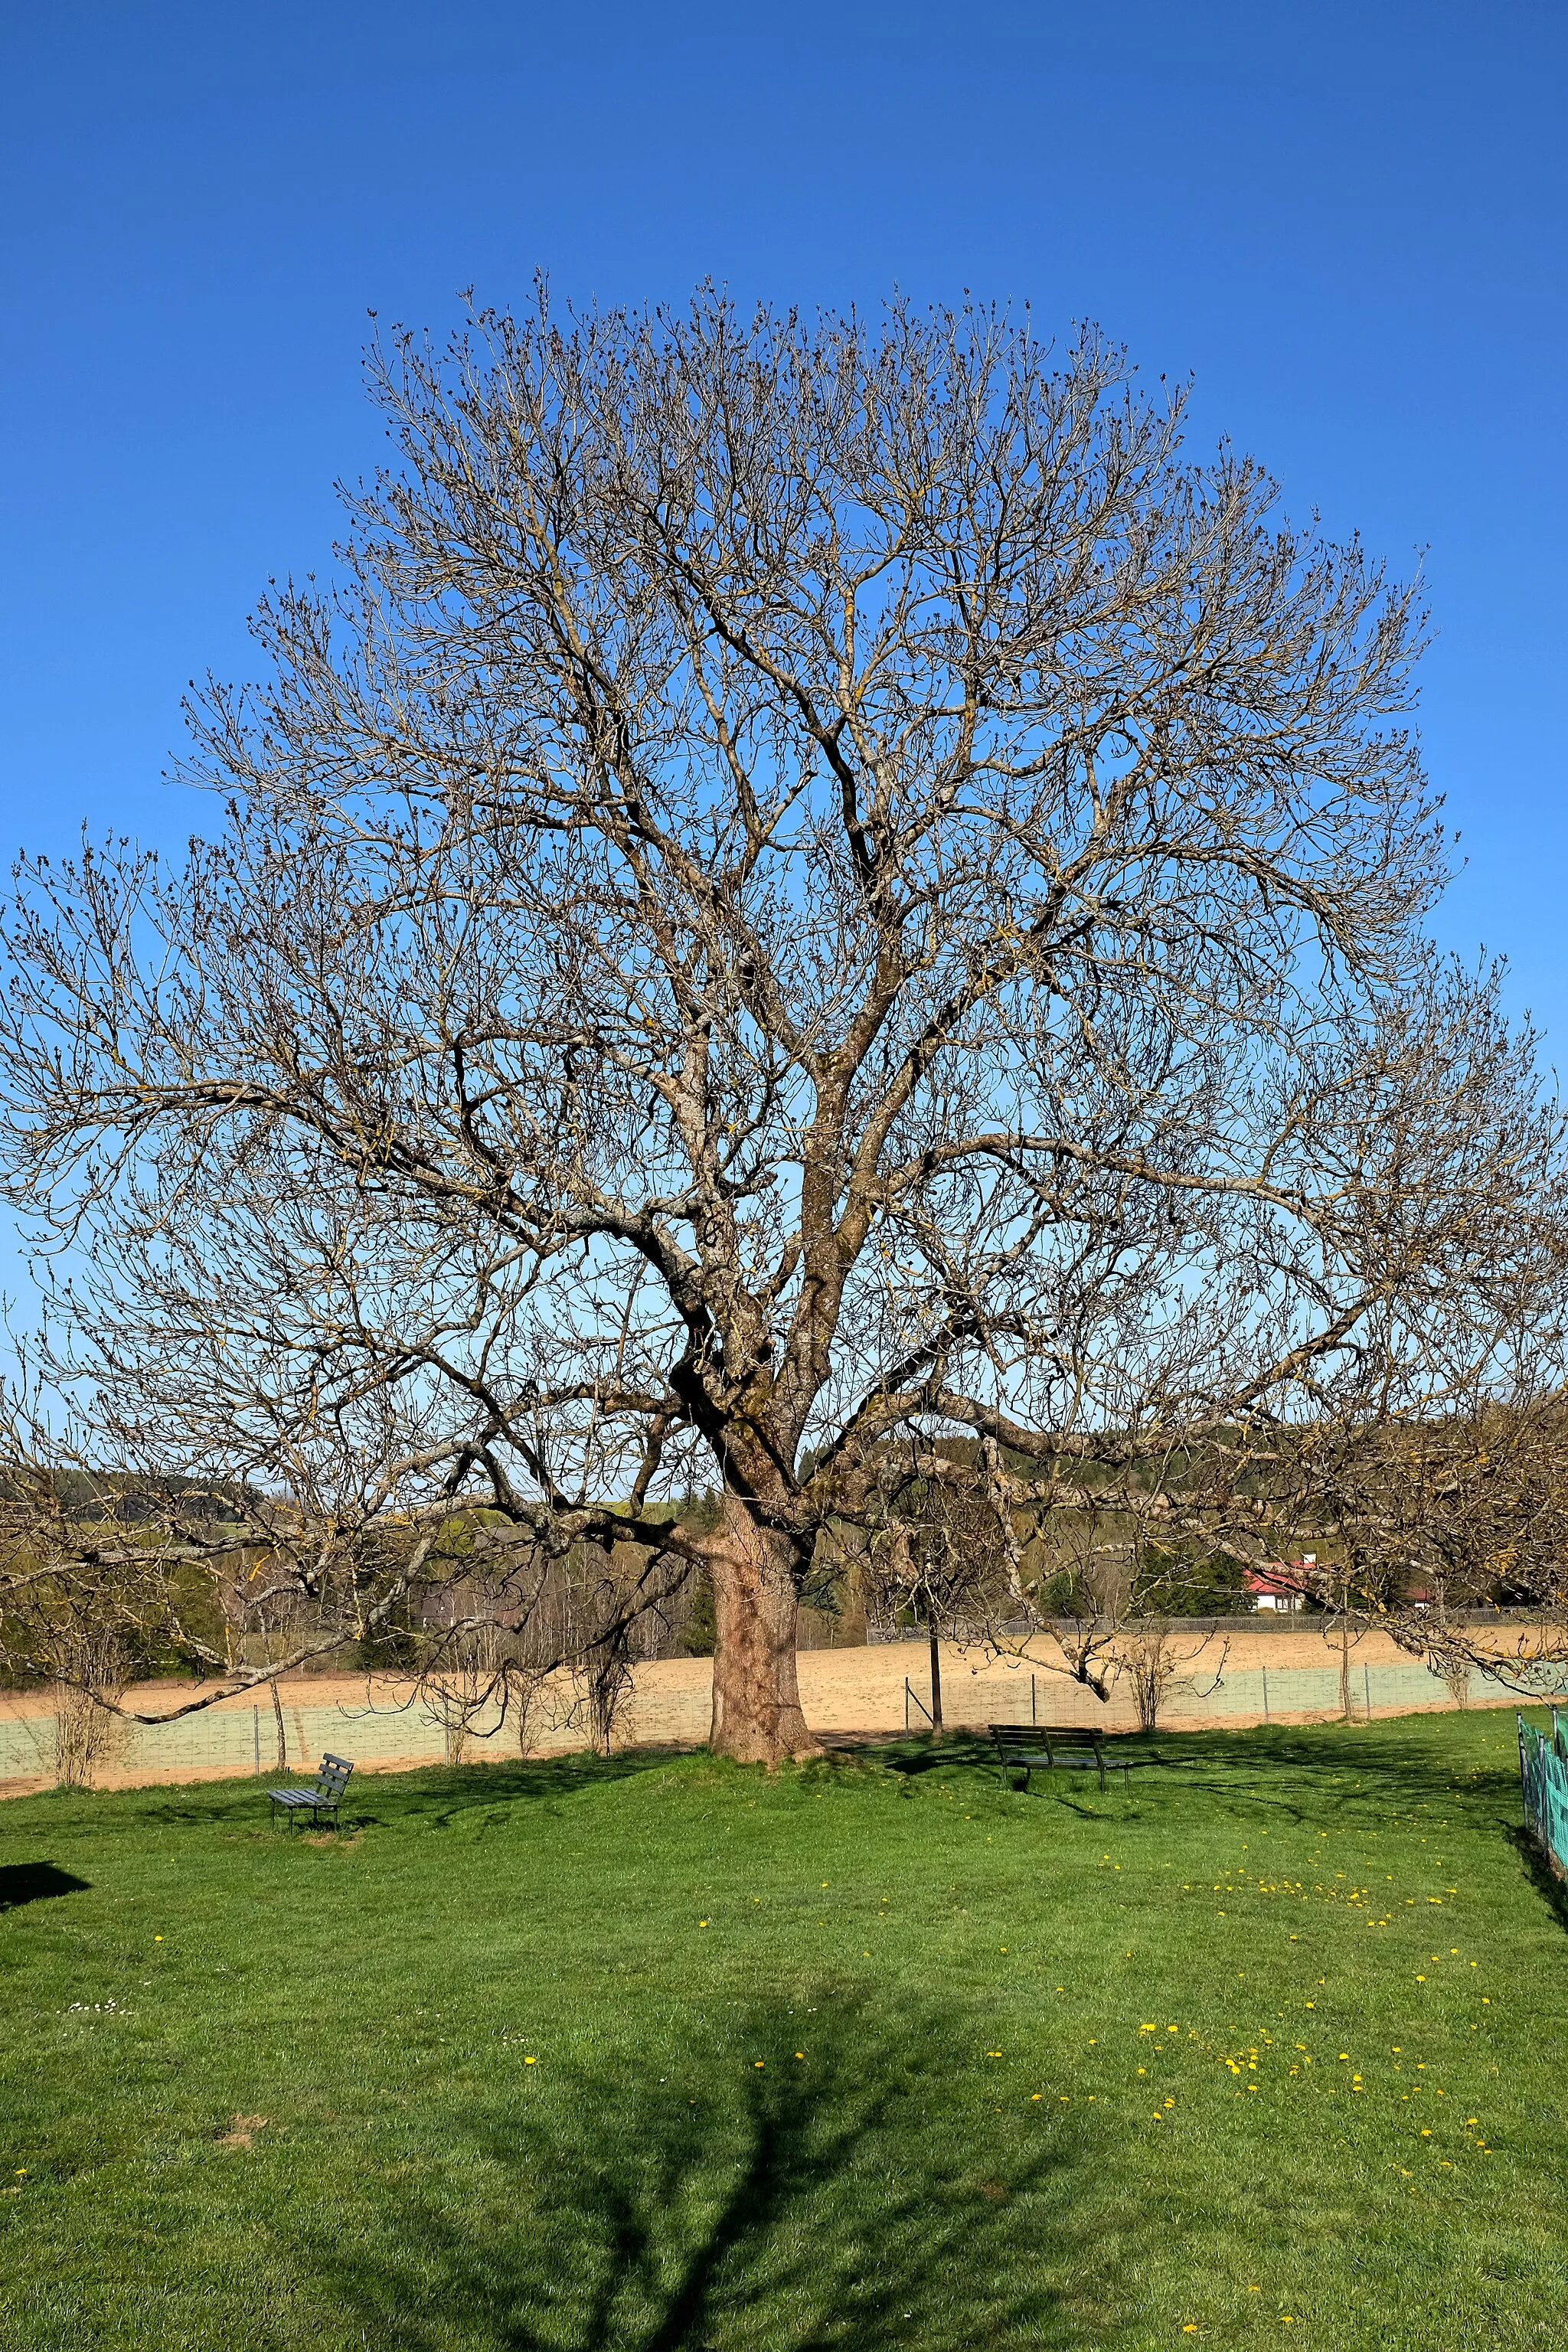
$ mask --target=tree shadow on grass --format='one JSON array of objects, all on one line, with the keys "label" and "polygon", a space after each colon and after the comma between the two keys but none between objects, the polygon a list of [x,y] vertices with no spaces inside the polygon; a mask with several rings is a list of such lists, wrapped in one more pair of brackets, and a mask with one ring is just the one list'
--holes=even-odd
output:
[{"label": "tree shadow on grass", "polygon": [[1328,1810],[1359,1812],[1384,1806],[1430,1807],[1438,1799],[1492,1823],[1500,1797],[1517,1802],[1517,1768],[1511,1742],[1494,1765],[1469,1766],[1464,1780],[1454,1779],[1460,1760],[1431,1725],[1416,1717],[1317,1727],[1255,1727],[1246,1732],[1173,1735],[1169,1745],[1197,1759],[1193,1780],[1242,1789],[1249,1780],[1257,1793],[1270,1802],[1316,1816]]},{"label": "tree shadow on grass", "polygon": [[906,1741],[884,1745],[879,1757],[885,1769],[908,1780],[917,1780],[935,1770],[963,1767],[989,1770],[994,1777],[997,1767],[994,1744],[973,1734],[962,1731],[945,1734],[939,1741],[928,1734],[916,1735]]},{"label": "tree shadow on grass", "polygon": [[[431,1766],[401,1772],[359,1771],[349,1782],[342,1808],[342,1832],[399,1823],[445,1828],[472,1811],[552,1802],[669,1766],[671,1756],[667,1751],[629,1751],[605,1759],[591,1753],[471,1766]],[[172,1826],[218,1825],[232,1828],[237,1820],[267,1828],[266,1791],[269,1782],[248,1778],[202,1784],[148,1801],[148,1791],[123,1792],[142,1800],[136,1810],[143,1818]],[[287,1779],[297,1786],[308,1785],[311,1774],[289,1767]]]},{"label": "tree shadow on grass", "polygon": [[[665,1751],[626,1751],[605,1758],[585,1751],[564,1756],[470,1766],[435,1767],[405,1774],[368,1776],[358,1785],[359,1817],[434,1828],[450,1827],[473,1811],[498,1812],[515,1806],[550,1805],[668,1767],[672,1758]],[[363,1808],[380,1802],[375,1815],[365,1814]]]},{"label": "tree shadow on grass", "polygon": [[1568,1883],[1553,1870],[1536,1838],[1529,1830],[1516,1823],[1509,1827],[1506,1835],[1520,1855],[1525,1874],[1561,1926],[1568,1929]]},{"label": "tree shadow on grass", "polygon": [[1068,2119],[973,2074],[979,2037],[952,2020],[882,2021],[825,1999],[816,2012],[761,2013],[721,2026],[705,2049],[637,2059],[594,2076],[539,2076],[509,2097],[492,2090],[448,2156],[447,2182],[363,2216],[367,2258],[346,2264],[341,2244],[318,2252],[311,2265],[345,2321],[401,2352],[853,2352],[1072,2346],[1098,2339],[1119,2263],[1114,2243],[1094,2242],[1095,2310],[1060,2287],[1067,2272],[1081,2273],[1091,2226],[1071,2194],[1087,2153]]},{"label": "tree shadow on grass", "polygon": [[[1498,1762],[1478,1767],[1467,1748],[1462,1764],[1439,1733],[1421,1720],[1384,1719],[1371,1724],[1273,1727],[1118,1735],[1107,1747],[1108,1762],[1115,1759],[1108,1797],[1073,1785],[1089,1775],[1037,1771],[1027,1788],[1010,1792],[1020,1801],[1044,1801],[1098,1819],[1124,1810],[1130,1819],[1191,1811],[1194,1805],[1250,1813],[1258,1811],[1292,1822],[1322,1821],[1332,1813],[1385,1817],[1389,1810],[1410,1812],[1438,1801],[1468,1815],[1472,1824],[1496,1830],[1500,1800],[1516,1809],[1518,1785],[1511,1742],[1500,1746]],[[957,1769],[972,1775],[1000,1799],[1003,1789],[991,1744],[960,1733],[939,1743],[919,1737],[881,1759],[911,1790],[929,1774]],[[1131,1767],[1124,1783],[1120,1767],[1124,1760]]]},{"label": "tree shadow on grass", "polygon": [[0,1865],[0,1912],[11,1910],[42,1899],[50,1899],[80,1891],[89,1891],[91,1884],[49,1861]]},{"label": "tree shadow on grass", "polygon": [[[1478,1771],[1468,1749],[1466,1779],[1458,1781],[1458,1756],[1445,1752],[1441,1734],[1420,1717],[1342,1725],[1288,1726],[1118,1735],[1109,1751],[1118,1761],[1107,1794],[1076,1785],[1093,1774],[1037,1772],[1027,1790],[1005,1792],[991,1742],[960,1730],[935,1743],[928,1735],[853,1745],[802,1769],[804,1778],[868,1780],[886,1773],[911,1796],[930,1775],[959,1773],[1000,1800],[1048,1804],[1097,1820],[1125,1812],[1132,1818],[1196,1802],[1248,1813],[1259,1808],[1289,1821],[1323,1820],[1327,1813],[1414,1810],[1440,1797],[1496,1829],[1500,1798],[1511,1806],[1517,1786],[1510,1742]],[[510,1807],[550,1807],[649,1773],[694,1769],[722,1780],[750,1779],[755,1769],[691,1752],[651,1748],[624,1751],[607,1759],[590,1753],[355,1776],[344,1802],[343,1827],[449,1829],[502,1817]],[[149,1801],[149,1791],[129,1791],[84,1801],[103,1811],[178,1827],[257,1825],[259,1783],[247,1780],[203,1784]],[[1124,1785],[1120,1763],[1131,1767]]]}]

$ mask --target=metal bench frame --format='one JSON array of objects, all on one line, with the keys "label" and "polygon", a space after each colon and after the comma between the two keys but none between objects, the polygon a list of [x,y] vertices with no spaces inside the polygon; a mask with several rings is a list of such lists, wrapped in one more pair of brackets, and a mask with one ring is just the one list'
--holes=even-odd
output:
[{"label": "metal bench frame", "polygon": [[[1006,1786],[1014,1788],[1011,1774],[1016,1769],[1024,1771],[1024,1791],[1027,1790],[1030,1774],[1036,1769],[1097,1769],[1101,1790],[1106,1790],[1108,1769],[1103,1734],[1096,1727],[1005,1723],[993,1723],[988,1727],[996,1748],[998,1764]],[[1124,1790],[1127,1783],[1127,1763],[1112,1759],[1111,1768],[1122,1770]]]},{"label": "metal bench frame", "polygon": [[339,1809],[346,1784],[355,1767],[349,1759],[325,1753],[314,1788],[269,1790],[269,1821],[275,1825],[280,1816],[287,1825],[297,1819],[310,1818],[318,1822],[328,1822],[334,1830],[339,1826]]}]

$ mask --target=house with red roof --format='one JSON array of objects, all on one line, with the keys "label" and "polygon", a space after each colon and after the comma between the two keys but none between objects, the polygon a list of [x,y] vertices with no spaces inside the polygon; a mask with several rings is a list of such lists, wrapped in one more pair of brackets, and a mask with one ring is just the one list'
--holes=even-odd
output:
[{"label": "house with red roof", "polygon": [[1258,1611],[1300,1611],[1303,1602],[1303,1593],[1317,1565],[1315,1555],[1305,1555],[1297,1562],[1266,1562],[1259,1568],[1244,1570],[1244,1581],[1253,1607]]}]

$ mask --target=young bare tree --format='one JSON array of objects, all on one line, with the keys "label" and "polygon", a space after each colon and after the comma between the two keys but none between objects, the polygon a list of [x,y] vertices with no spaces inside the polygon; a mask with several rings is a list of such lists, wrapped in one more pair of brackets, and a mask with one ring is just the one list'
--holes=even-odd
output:
[{"label": "young bare tree", "polygon": [[[278,1570],[321,1634],[395,1615],[462,1510],[475,1617],[530,1608],[529,1564],[580,1542],[641,1548],[654,1582],[700,1559],[715,1597],[713,1746],[768,1762],[811,1748],[794,1668],[797,1597],[822,1528],[866,1511],[879,1449],[901,1429],[979,1437],[1011,1510],[1105,1509],[1112,1488],[1152,1526],[1267,1545],[1300,1487],[1300,1429],[1377,1430],[1538,1384],[1555,1346],[1562,1252],[1559,1139],[1495,990],[1438,963],[1420,931],[1444,859],[1406,719],[1417,618],[1362,551],[1289,529],[1255,464],[1183,455],[1181,396],[1141,392],[1121,354],[1089,335],[1061,357],[986,310],[798,321],[700,294],[685,315],[484,316],[443,352],[400,335],[370,360],[397,452],[384,477],[349,492],[335,588],[277,590],[256,615],[267,682],[199,698],[187,778],[219,795],[222,826],[174,873],[122,845],[22,869],[1,1029],[9,1194],[64,1250],[52,1349],[105,1458],[182,1470],[263,1500]],[[658,1504],[718,1478],[718,1531],[688,1537]]]},{"label": "young bare tree", "polygon": [[940,1738],[944,1729],[941,1659],[942,1636],[994,1646],[1016,1631],[1019,1608],[1028,1609],[1014,1567],[1014,1544],[1002,1530],[982,1452],[973,1444],[934,1441],[913,1428],[879,1448],[873,1475],[866,1479],[859,1511],[858,1569],[863,1601],[884,1622],[909,1616],[925,1628],[928,1639],[931,1730]]},{"label": "young bare tree", "polygon": [[[1515,1379],[1516,1394],[1505,1396],[1473,1382],[1439,1412],[1360,1428],[1319,1427],[1301,1433],[1295,1523],[1320,1550],[1284,1575],[1300,1591],[1334,1616],[1345,1661],[1352,1634],[1376,1628],[1426,1663],[1464,1705],[1477,1667],[1486,1667],[1524,1691],[1557,1685],[1568,1655],[1568,1403],[1550,1361],[1541,1361],[1531,1382]],[[1342,1698],[1348,1710],[1348,1670],[1342,1666]]]}]

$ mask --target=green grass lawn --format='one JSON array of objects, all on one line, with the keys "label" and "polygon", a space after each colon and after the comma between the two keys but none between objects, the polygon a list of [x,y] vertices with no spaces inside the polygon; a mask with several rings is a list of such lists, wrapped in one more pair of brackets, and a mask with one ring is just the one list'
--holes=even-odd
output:
[{"label": "green grass lawn", "polygon": [[24,1800],[0,1807],[0,2345],[10,2347],[382,2347],[459,2352],[805,2352],[812,2347],[1363,2347],[1561,2346],[1565,2326],[1564,1910],[1520,1838],[1512,1717],[1500,1714],[1159,1740],[1191,1769],[1143,1770],[1105,1800],[1089,1778],[1006,1795],[991,1772],[916,1745],[768,1777],[702,1758],[582,1760],[359,1779],[341,1841],[274,1836],[252,1784]]}]

